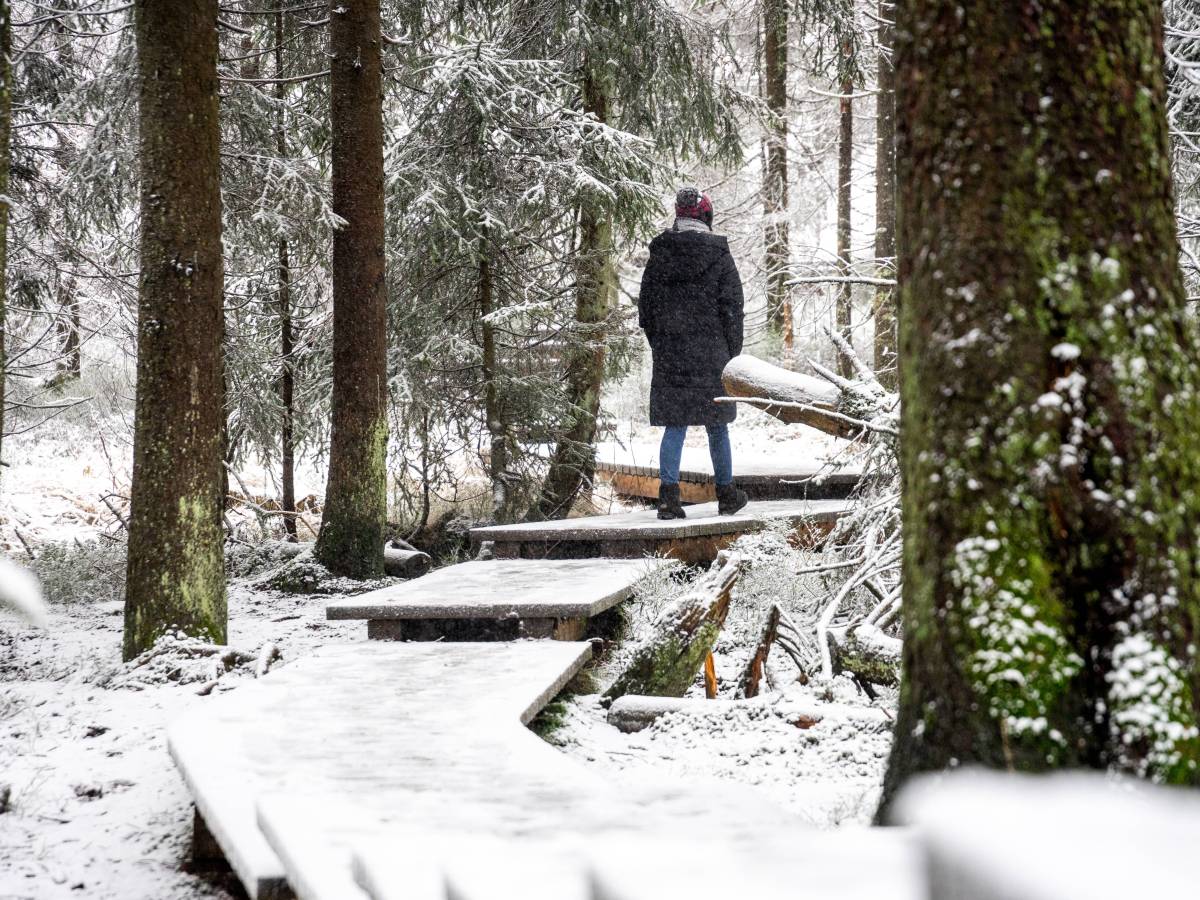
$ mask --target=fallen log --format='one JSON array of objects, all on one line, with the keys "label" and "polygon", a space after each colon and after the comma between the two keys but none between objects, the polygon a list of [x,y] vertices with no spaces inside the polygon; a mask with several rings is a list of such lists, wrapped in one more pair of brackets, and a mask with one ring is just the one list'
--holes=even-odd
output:
[{"label": "fallen log", "polygon": [[840,392],[836,386],[820,378],[787,370],[752,356],[743,354],[733,358],[725,367],[722,377],[725,390],[732,397],[752,404],[788,424],[804,424],[826,433],[840,437],[856,437],[862,429],[839,413]]},{"label": "fallen log", "polygon": [[759,639],[739,682],[738,696],[749,699],[758,696],[766,664],[771,648],[777,639],[781,613],[780,607],[773,603],[764,623]]},{"label": "fallen log", "polygon": [[604,695],[609,701],[628,694],[680,697],[686,692],[711,650],[727,616],[733,587],[740,575],[741,558],[722,551],[710,571],[698,580],[694,589],[668,606],[661,615],[651,635],[635,652],[630,662]]},{"label": "fallen log", "polygon": [[782,718],[799,728],[806,729],[827,719],[836,719],[850,722],[865,729],[883,729],[891,727],[892,719],[884,710],[876,707],[841,704],[824,704],[779,702],[769,703],[760,698],[749,700],[716,700],[647,696],[630,694],[615,700],[609,709],[606,717],[609,724],[626,733],[636,732],[648,727],[664,715],[670,714],[702,719],[720,719],[747,710]]},{"label": "fallen log", "polygon": [[867,682],[893,687],[899,683],[899,676],[902,644],[899,639],[889,636],[876,626],[866,623],[861,623],[844,628],[828,630],[828,639],[835,674],[848,672]]},{"label": "fallen log", "polygon": [[415,578],[427,573],[431,566],[431,559],[429,555],[421,551],[413,549],[410,545],[396,546],[394,542],[384,546],[384,567],[386,574],[393,577],[408,578]]}]

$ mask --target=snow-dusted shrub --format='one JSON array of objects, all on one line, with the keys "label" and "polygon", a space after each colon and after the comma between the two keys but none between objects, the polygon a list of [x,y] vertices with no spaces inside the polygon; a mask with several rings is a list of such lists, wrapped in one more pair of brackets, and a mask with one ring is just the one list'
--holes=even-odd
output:
[{"label": "snow-dusted shrub", "polygon": [[126,546],[123,540],[105,538],[87,542],[80,541],[44,544],[38,550],[38,557],[32,565],[33,571],[42,584],[46,599],[53,604],[64,604],[121,600],[124,594],[126,567]]}]

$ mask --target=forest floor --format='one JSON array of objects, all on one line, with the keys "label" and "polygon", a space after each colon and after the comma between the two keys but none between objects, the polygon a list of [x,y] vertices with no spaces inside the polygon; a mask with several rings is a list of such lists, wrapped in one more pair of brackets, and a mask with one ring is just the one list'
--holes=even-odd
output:
[{"label": "forest floor", "polygon": [[[237,896],[229,880],[187,871],[192,816],[190,798],[165,749],[165,727],[172,719],[253,678],[253,665],[238,666],[212,683],[212,660],[184,641],[141,665],[120,663],[122,547],[101,535],[120,532],[116,514],[99,499],[106,493],[128,496],[125,454],[106,446],[85,422],[52,424],[36,440],[17,441],[5,454],[17,464],[5,474],[5,505],[0,514],[0,549],[20,559],[28,543],[53,599],[48,628],[32,628],[0,612],[0,898],[192,898]],[[598,767],[614,780],[651,774],[693,782],[732,781],[763,792],[806,822],[822,828],[870,820],[890,740],[887,729],[863,729],[831,717],[805,729],[770,711],[794,703],[869,703],[849,681],[802,686],[791,663],[774,657],[769,669],[772,691],[760,710],[737,710],[722,718],[666,717],[644,731],[627,736],[606,723],[596,695],[571,696],[556,704],[548,739],[585,764]],[[362,622],[326,622],[323,597],[281,595],[253,587],[254,571],[234,560],[229,592],[229,645],[252,656],[270,642],[279,648],[284,666],[324,644],[365,640]],[[790,574],[805,561],[778,533],[745,538],[739,548],[751,563],[715,655],[723,696],[731,693],[766,604],[780,600],[802,619],[823,589]],[[665,577],[630,604],[628,636],[606,664],[616,666],[666,602],[683,588]],[[893,708],[895,697],[887,693],[870,705]]]}]

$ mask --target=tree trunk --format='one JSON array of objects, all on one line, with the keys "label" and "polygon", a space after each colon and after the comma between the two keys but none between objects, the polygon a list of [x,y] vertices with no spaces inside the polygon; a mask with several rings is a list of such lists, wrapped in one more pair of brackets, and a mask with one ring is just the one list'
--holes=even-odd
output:
[{"label": "tree trunk", "polygon": [[280,373],[279,392],[282,414],[280,426],[281,460],[281,509],[285,514],[283,518],[285,531],[290,541],[297,541],[297,532],[294,477],[295,470],[294,457],[294,396],[295,386],[290,287],[290,264],[287,238],[281,238],[279,244],[278,281],[278,299],[280,322],[281,369]]},{"label": "tree trunk", "polygon": [[[592,203],[584,203],[580,213],[580,234],[577,258],[576,323],[578,331],[569,354],[565,380],[570,413],[570,423],[555,445],[539,499],[530,513],[531,518],[546,519],[566,516],[581,487],[592,483],[595,472],[595,442],[605,364],[605,327],[612,310],[616,291],[616,276],[613,258],[613,236],[611,222],[606,212]],[[589,73],[585,77],[583,89],[584,110],[601,122],[607,122],[610,100],[604,85]]]},{"label": "tree trunk", "polygon": [[1193,655],[1200,612],[1200,486],[1196,424],[1200,419],[1200,344],[1182,290],[1173,209],[1158,0],[1055,1],[1008,7],[1002,16],[985,0],[915,0],[898,6],[897,49],[899,252],[905,565],[903,679],[896,738],[885,784],[886,799],[913,773],[969,764],[1032,771],[1064,767],[1106,768],[1180,784],[1200,782],[1200,670]]},{"label": "tree trunk", "polygon": [[781,610],[777,604],[772,604],[760,632],[760,637],[739,681],[738,692],[739,697],[750,699],[758,696],[766,671],[766,665],[771,648],[777,639]]},{"label": "tree trunk", "polygon": [[[852,274],[851,269],[852,210],[851,201],[853,150],[853,103],[851,98],[854,88],[853,80],[845,77],[840,83],[839,118],[839,142],[837,212],[837,257],[842,276],[847,278]],[[838,286],[836,304],[836,329],[847,341],[852,343],[852,285],[847,281]],[[848,360],[839,355],[838,368],[841,376],[848,378],[854,374]],[[848,47],[843,47],[843,53],[849,53]],[[849,60],[843,60],[844,64],[849,65]]]},{"label": "tree trunk", "polygon": [[768,324],[782,334],[785,348],[792,348],[793,333],[790,292],[787,282],[789,275],[788,177],[787,146],[788,3],[784,0],[763,0],[763,62],[766,102],[774,120],[766,135],[766,161],[763,190],[764,213],[766,221],[764,232]]},{"label": "tree trunk", "polygon": [[[875,250],[877,275],[882,278],[893,278],[895,271],[895,207],[896,175],[895,142],[895,72],[892,59],[894,32],[895,4],[890,0],[880,0],[879,6],[876,117],[876,217]],[[874,329],[874,366],[878,380],[889,390],[897,390],[895,287],[880,286],[875,289],[873,307]]]},{"label": "tree trunk", "polygon": [[[295,375],[293,329],[291,299],[291,277],[288,239],[282,236],[279,241],[278,262],[278,312],[280,320],[280,337],[281,365],[279,391],[282,414],[280,433],[281,453],[281,505],[285,530],[289,541],[297,541],[297,532],[294,479],[294,426],[295,414],[294,403]],[[282,48],[285,40],[282,7],[287,0],[279,0],[274,22],[274,65],[276,79],[283,79],[284,73]],[[276,133],[278,154],[282,159],[287,153],[286,126],[283,109],[285,85],[280,81],[275,86],[275,98],[280,107]]]},{"label": "tree trunk", "polygon": [[511,498],[509,492],[509,431],[504,401],[499,383],[500,374],[497,363],[495,328],[488,318],[493,311],[493,294],[494,286],[489,247],[485,237],[481,242],[479,268],[479,302],[481,337],[482,369],[484,384],[484,412],[490,440],[489,470],[492,493],[492,517],[498,523],[505,523],[511,520]]},{"label": "tree trunk", "polygon": [[386,297],[384,279],[384,200],[380,0],[330,0],[332,179],[333,210],[347,223],[334,232],[332,267],[334,315],[332,417],[332,434],[323,521],[315,552],[319,561],[335,574],[362,579],[382,576],[386,501],[387,394]]},{"label": "tree trunk", "polygon": [[[7,198],[9,186],[12,90],[10,57],[11,41],[11,7],[9,2],[0,2],[0,196]],[[3,439],[5,428],[6,385],[7,377],[6,361],[7,232],[9,217],[9,203],[3,200],[0,204],[0,460],[3,459]]]},{"label": "tree trunk", "polygon": [[77,379],[81,376],[80,323],[80,315],[78,299],[73,278],[67,276],[60,281],[58,296],[60,311],[59,321],[63,339],[62,358],[58,365],[59,370],[69,378]]},{"label": "tree trunk", "polygon": [[227,617],[220,518],[222,427],[221,351],[223,276],[219,155],[217,59],[217,0],[182,0],[171,4],[138,0],[135,11],[139,80],[141,184],[141,265],[139,300],[137,383],[123,655],[127,661],[150,647],[162,633],[179,631],[224,644]]}]

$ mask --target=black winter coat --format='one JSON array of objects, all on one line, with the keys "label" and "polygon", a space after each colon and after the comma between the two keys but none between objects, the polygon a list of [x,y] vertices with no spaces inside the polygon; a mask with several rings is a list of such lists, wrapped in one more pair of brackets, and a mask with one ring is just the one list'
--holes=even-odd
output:
[{"label": "black winter coat", "polygon": [[714,397],[725,395],[720,376],[727,362],[742,351],[743,335],[743,293],[741,281],[726,238],[707,231],[671,229],[655,237],[650,244],[650,258],[642,277],[639,301],[639,326],[645,331],[652,350],[653,370],[650,406],[650,424],[657,426],[710,425],[732,422],[736,416],[735,404],[715,404]]}]

